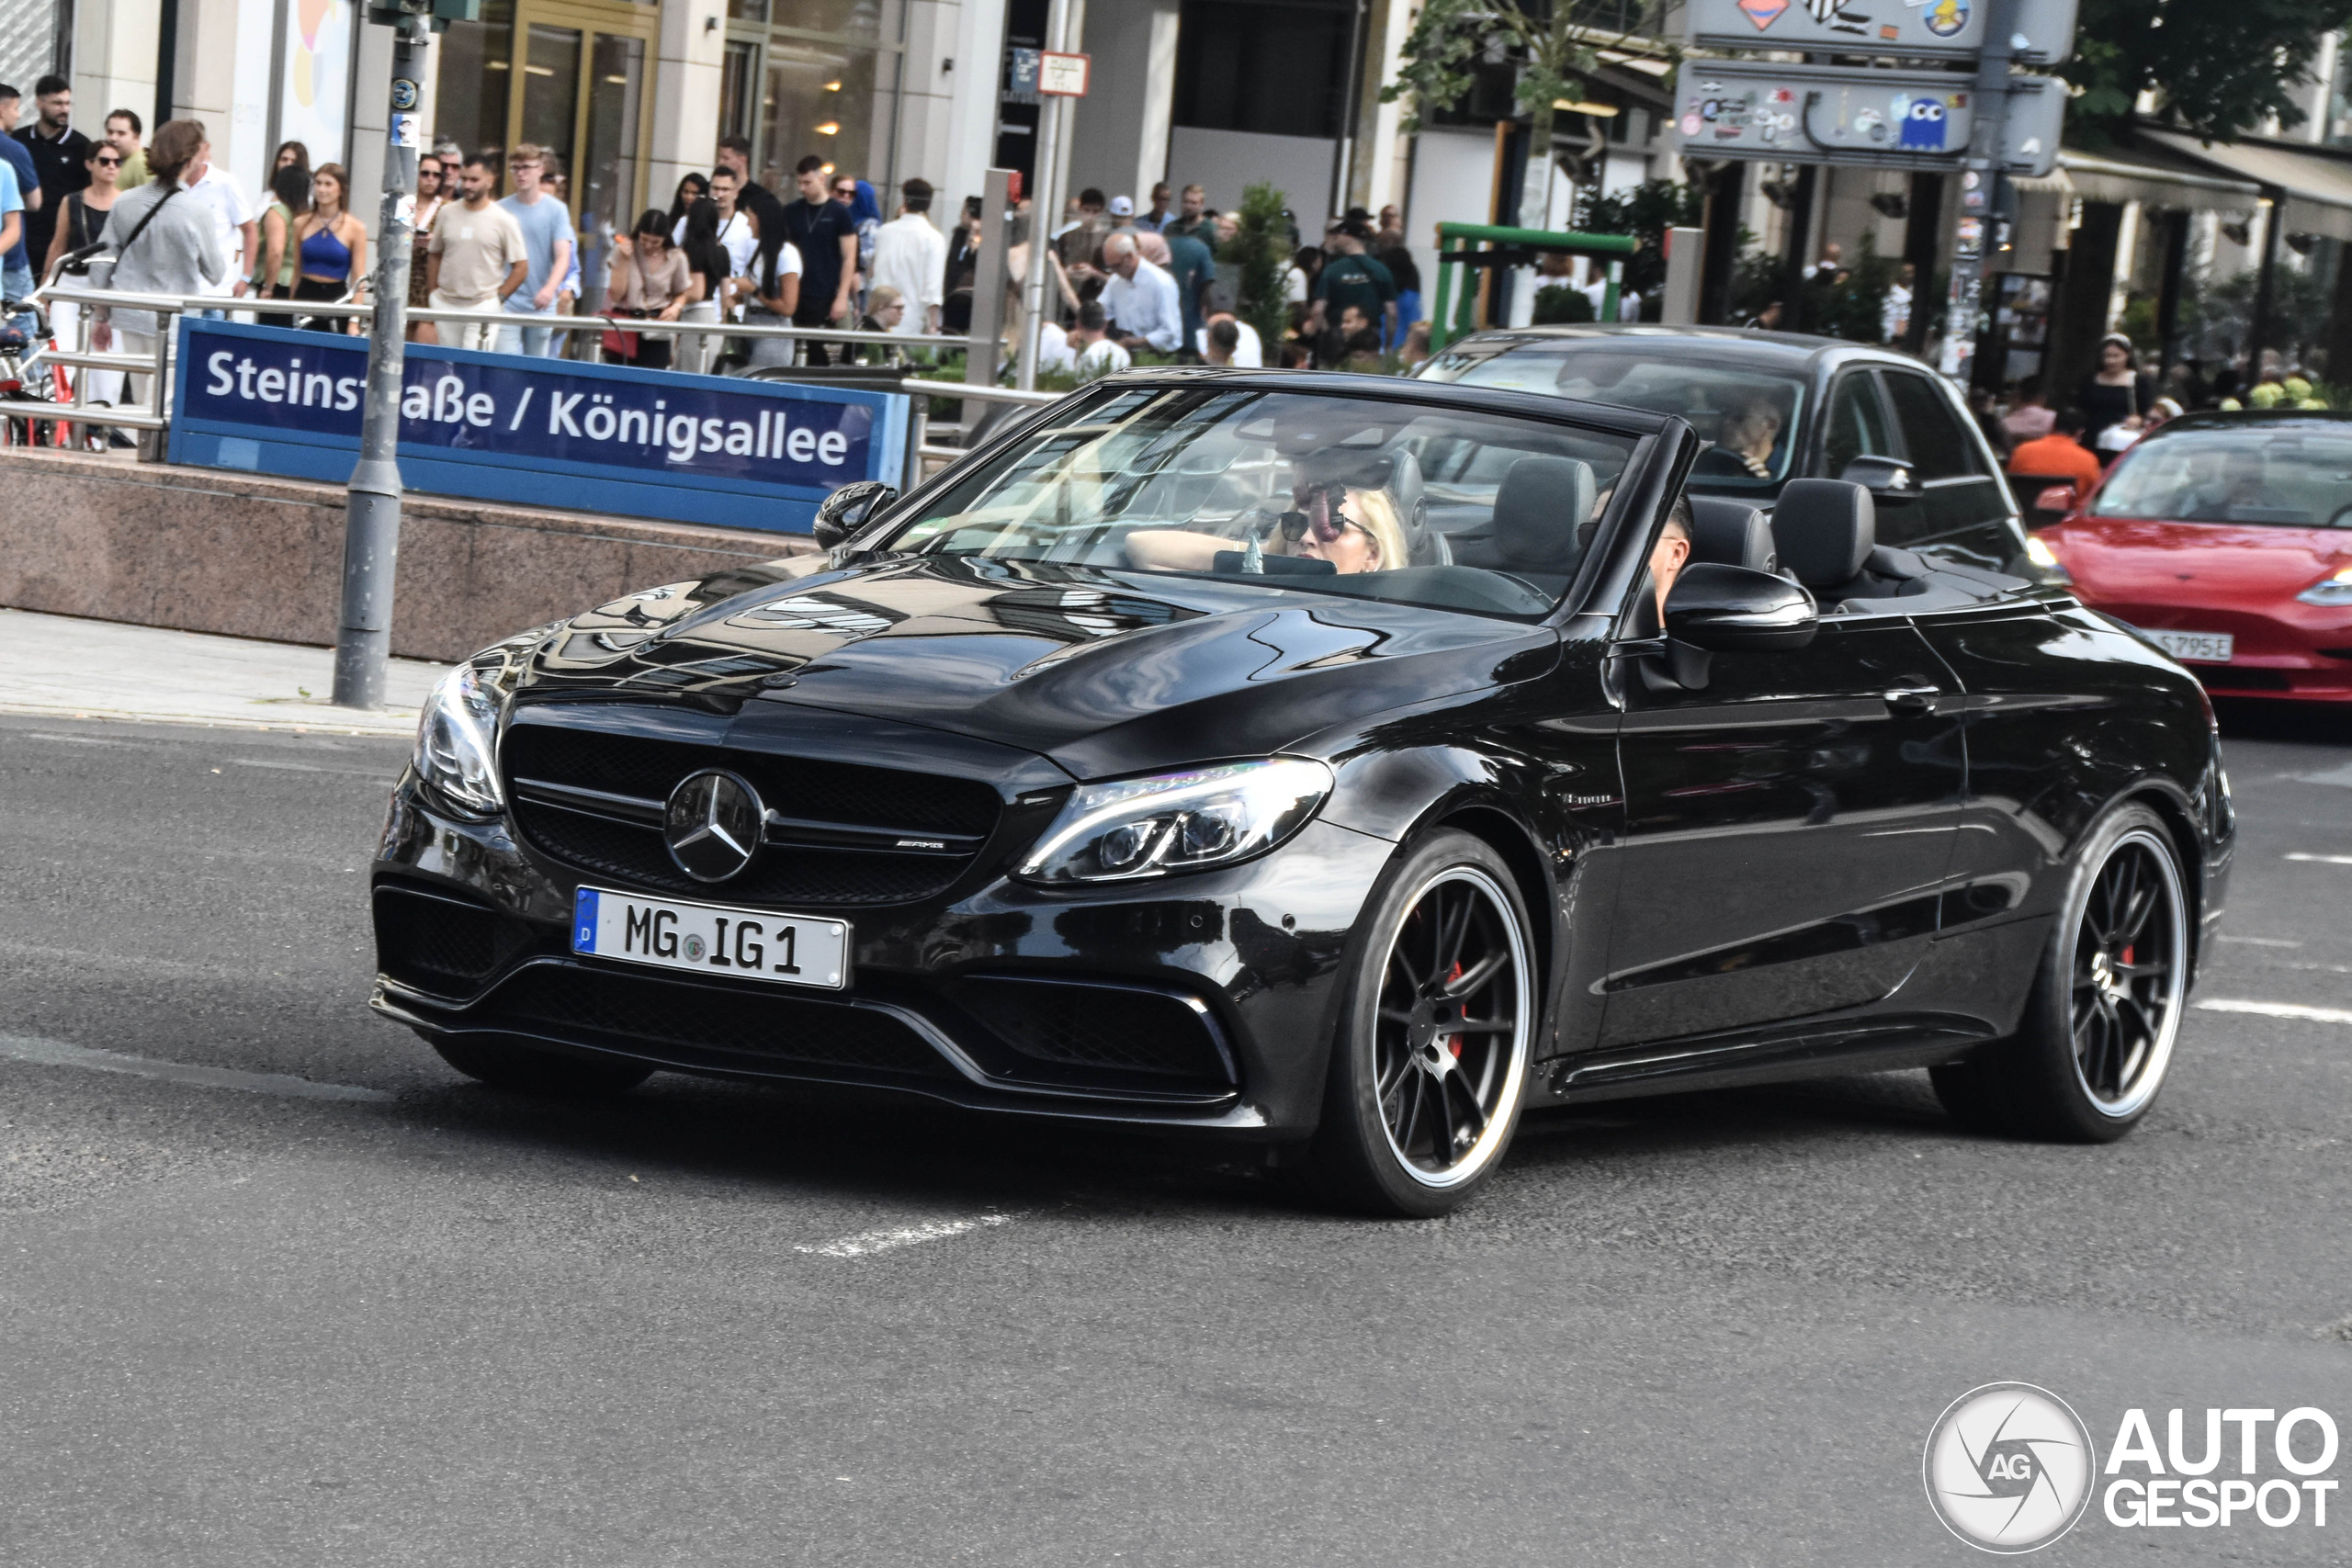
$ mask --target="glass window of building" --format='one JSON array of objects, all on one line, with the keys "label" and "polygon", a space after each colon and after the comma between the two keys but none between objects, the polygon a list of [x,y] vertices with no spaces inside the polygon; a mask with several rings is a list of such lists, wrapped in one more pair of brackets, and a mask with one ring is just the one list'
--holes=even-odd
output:
[{"label": "glass window of building", "polygon": [[893,0],[729,0],[728,49],[722,71],[721,133],[749,139],[754,178],[788,199],[794,168],[804,156],[818,155],[831,168],[885,186],[888,178],[903,43],[900,32],[903,7]]}]

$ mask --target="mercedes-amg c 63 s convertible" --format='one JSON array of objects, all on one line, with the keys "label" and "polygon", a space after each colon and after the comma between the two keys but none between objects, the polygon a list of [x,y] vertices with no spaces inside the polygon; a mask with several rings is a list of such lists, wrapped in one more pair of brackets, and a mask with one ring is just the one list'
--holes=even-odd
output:
[{"label": "mercedes-amg c 63 s convertible", "polygon": [[909,494],[851,486],[825,503],[818,555],[652,588],[489,648],[445,680],[427,707],[372,871],[380,1012],[414,1029],[461,1071],[506,1089],[616,1092],[658,1069],[895,1089],[994,1114],[1112,1122],[1251,1145],[1343,1203],[1396,1214],[1442,1213],[1489,1179],[1528,1110],[1663,1091],[1922,1066],[1963,1122],[2016,1135],[2111,1140],[2145,1114],[2165,1077],[2197,961],[2219,918],[2234,829],[2215,728],[2199,685],[2163,653],[2051,586],[1876,543],[1871,491],[1828,478],[1790,480],[1769,519],[1742,499],[1685,493],[1704,444],[1679,416],[1495,389],[1289,373],[1157,371],[1112,377],[1035,413]]}]

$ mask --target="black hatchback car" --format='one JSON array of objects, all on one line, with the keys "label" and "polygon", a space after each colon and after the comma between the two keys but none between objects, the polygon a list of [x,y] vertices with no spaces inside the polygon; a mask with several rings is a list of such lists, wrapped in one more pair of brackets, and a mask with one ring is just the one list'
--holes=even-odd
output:
[{"label": "black hatchback car", "polygon": [[1490,389],[1356,377],[1170,370],[1114,376],[1057,402],[903,498],[856,486],[826,503],[830,554],[653,588],[489,649],[447,679],[428,705],[373,869],[379,1011],[417,1030],[461,1071],[510,1089],[621,1090],[656,1068],[895,1089],[990,1112],[1091,1119],[1253,1143],[1350,1203],[1404,1215],[1443,1213],[1489,1178],[1526,1109],[1667,1090],[1923,1065],[1962,1118],[2023,1134],[2111,1139],[2143,1116],[2165,1077],[2198,952],[2220,914],[2233,818],[2209,705],[2181,668],[2052,587],[1877,543],[1871,491],[1828,479],[1781,482],[1773,515],[1691,486],[1704,444],[1679,416]]},{"label": "black hatchback car", "polygon": [[1514,389],[1636,408],[1682,418],[1703,444],[1689,479],[1693,493],[1741,500],[1770,513],[1790,479],[1827,477],[1860,483],[1873,492],[1879,541],[2036,580],[2055,574],[2036,558],[1999,459],[1950,383],[1914,359],[1883,349],[1808,335],[1695,326],[1569,326],[1486,331],[1459,340],[1419,367],[1421,379]]}]

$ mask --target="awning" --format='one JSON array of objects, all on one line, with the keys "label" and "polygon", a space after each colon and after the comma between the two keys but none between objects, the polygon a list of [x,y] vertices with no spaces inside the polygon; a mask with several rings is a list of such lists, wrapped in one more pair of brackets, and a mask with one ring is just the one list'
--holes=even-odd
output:
[{"label": "awning", "polygon": [[2064,177],[2072,192],[2086,200],[2119,204],[2135,201],[2164,209],[2250,214],[2256,209],[2260,191],[2256,182],[2216,174],[2207,163],[2145,148],[2095,154],[2070,148],[2060,151],[2056,174]]},{"label": "awning", "polygon": [[2261,138],[2208,146],[2183,133],[2143,128],[2137,134],[2172,151],[2278,195],[2283,232],[2315,234],[2352,242],[2352,159],[2312,147]]}]

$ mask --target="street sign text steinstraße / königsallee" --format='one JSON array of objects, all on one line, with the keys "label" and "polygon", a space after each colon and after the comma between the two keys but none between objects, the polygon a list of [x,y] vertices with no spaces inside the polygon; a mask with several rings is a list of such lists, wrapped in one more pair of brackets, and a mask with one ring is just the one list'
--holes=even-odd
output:
[{"label": "street sign text steinstra\u00dfe / k\u00f6nigsallee", "polygon": [[[1983,48],[1988,6],[1984,0],[1689,0],[1685,15],[1686,41],[1719,48],[1924,59],[1973,59]],[[2016,0],[2014,57],[2021,63],[2048,64],[2066,57],[2075,23],[2077,0]]]}]

